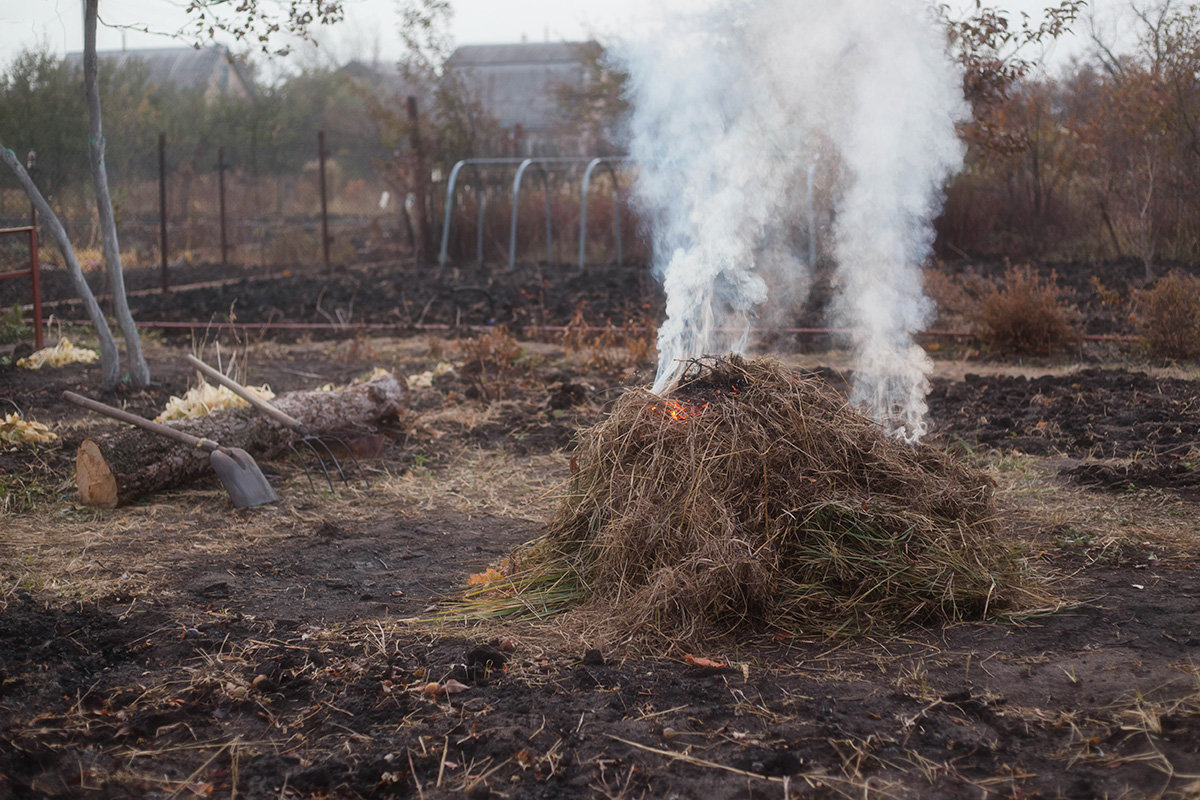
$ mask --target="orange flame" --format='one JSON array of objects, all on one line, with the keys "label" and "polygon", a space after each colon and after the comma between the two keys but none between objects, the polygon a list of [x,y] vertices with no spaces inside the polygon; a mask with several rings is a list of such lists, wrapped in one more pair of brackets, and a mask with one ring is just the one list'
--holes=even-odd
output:
[{"label": "orange flame", "polygon": [[706,402],[699,406],[695,406],[674,400],[668,400],[661,408],[656,405],[649,406],[653,412],[661,410],[664,414],[672,419],[682,421],[695,417],[702,413],[708,407],[708,403]]},{"label": "orange flame", "polygon": [[[685,421],[697,417],[706,411],[709,406],[709,401],[693,402],[674,400],[666,400],[660,405],[656,404],[649,406],[650,410],[661,413],[674,420]],[[736,398],[739,394],[739,389],[736,385],[727,387],[730,396]],[[722,389],[715,389],[715,394],[720,397],[723,393]]]}]

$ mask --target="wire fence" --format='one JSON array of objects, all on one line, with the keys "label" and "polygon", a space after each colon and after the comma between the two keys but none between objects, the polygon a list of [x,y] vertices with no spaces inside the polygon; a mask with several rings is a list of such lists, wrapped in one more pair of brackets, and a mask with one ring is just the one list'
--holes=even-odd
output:
[{"label": "wire fence", "polygon": [[[158,150],[144,154],[144,162],[124,175],[110,167],[109,181],[124,262],[127,267],[208,263],[252,268],[322,264],[326,259],[321,230],[328,230],[331,262],[344,263],[370,254],[394,254],[406,248],[404,210],[398,202],[390,163],[401,157],[357,142],[327,144],[324,159],[314,136],[311,151],[257,153],[244,157],[245,148],[212,146],[199,153],[178,153],[163,136]],[[101,238],[90,181],[76,181],[47,198],[66,229],[85,271],[101,262]],[[4,170],[0,177],[0,227],[12,227],[30,222],[30,203],[13,176]],[[25,258],[15,243],[0,244],[0,264]],[[47,265],[62,264],[57,252],[46,252]]]},{"label": "wire fence", "polygon": [[[274,150],[208,141],[202,152],[180,153],[165,136],[135,163],[110,169],[110,183],[124,267],[160,267],[165,285],[183,268],[201,264],[248,272],[368,262],[411,257],[418,232],[413,161],[408,152],[389,152],[365,139],[340,139],[316,134],[310,150]],[[521,194],[515,245],[522,258],[568,263],[578,261],[583,165],[531,182]],[[510,249],[513,166],[491,170],[459,188],[448,253],[450,261],[503,263]],[[627,198],[629,178],[593,182],[587,201],[589,223],[586,250],[589,259],[603,261],[615,258],[614,215],[620,213],[627,261],[644,258],[645,248],[636,235],[639,225],[627,202],[613,204],[613,193]],[[101,237],[89,180],[62,187],[48,200],[65,227],[85,272],[102,268]],[[449,171],[434,165],[427,178],[426,215],[430,229],[426,259],[436,258]],[[31,205],[12,175],[0,172],[0,226],[28,225]],[[0,243],[0,265],[28,260],[18,241]],[[51,270],[63,263],[53,242],[43,240],[43,264]]]}]

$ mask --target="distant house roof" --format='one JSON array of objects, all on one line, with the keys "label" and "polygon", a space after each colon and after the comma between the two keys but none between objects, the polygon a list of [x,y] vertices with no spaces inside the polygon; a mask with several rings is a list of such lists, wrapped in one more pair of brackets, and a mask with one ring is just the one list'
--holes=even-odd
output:
[{"label": "distant house roof", "polygon": [[520,125],[531,134],[551,131],[564,122],[555,89],[563,85],[580,86],[585,79],[583,42],[558,42],[481,45],[464,45],[456,49],[447,62],[447,69],[458,73],[466,86],[476,96],[486,111],[505,127]]},{"label": "distant house roof", "polygon": [[[99,51],[97,55],[102,64],[113,65],[119,68],[138,61],[148,69],[150,83],[156,85],[173,85],[180,89],[203,89],[206,99],[211,100],[221,96],[248,97],[253,95],[253,83],[229,50],[220,44],[198,49],[186,47],[110,51]],[[67,54],[66,59],[68,63],[78,67],[82,67],[83,55],[80,51]]]},{"label": "distant house roof", "polygon": [[464,45],[457,48],[448,61],[450,67],[462,67],[476,65],[523,65],[580,64],[580,48],[584,43],[568,42],[524,43],[498,44]]},{"label": "distant house roof", "polygon": [[397,96],[415,95],[421,98],[426,94],[425,90],[407,78],[396,63],[390,62],[352,60],[339,69],[341,73],[354,80],[369,87],[386,91]]}]

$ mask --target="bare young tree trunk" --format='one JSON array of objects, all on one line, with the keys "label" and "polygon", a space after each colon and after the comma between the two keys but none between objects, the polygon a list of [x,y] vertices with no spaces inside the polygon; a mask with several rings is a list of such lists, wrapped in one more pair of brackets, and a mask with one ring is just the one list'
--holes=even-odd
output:
[{"label": "bare young tree trunk", "polygon": [[104,158],[105,146],[102,130],[101,108],[98,85],[98,59],[96,49],[96,31],[98,15],[98,0],[85,0],[84,77],[89,120],[89,150],[92,179],[98,207],[99,220],[103,236],[103,248],[111,287],[114,313],[126,342],[129,360],[131,382],[136,387],[146,387],[150,381],[149,370],[141,350],[139,334],[128,308],[113,209],[109,192]]},{"label": "bare young tree trunk", "polygon": [[79,297],[84,304],[97,335],[101,359],[102,387],[107,390],[116,386],[120,377],[119,355],[113,335],[95,298],[84,276],[71,243],[62,224],[13,151],[0,143],[0,157],[15,175],[40,215],[42,224],[49,228],[63,256]]}]

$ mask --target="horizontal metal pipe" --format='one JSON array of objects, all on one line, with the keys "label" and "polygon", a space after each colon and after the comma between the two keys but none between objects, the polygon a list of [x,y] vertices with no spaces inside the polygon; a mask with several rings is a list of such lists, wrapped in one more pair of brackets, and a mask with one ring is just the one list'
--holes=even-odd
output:
[{"label": "horizontal metal pipe", "polygon": [[[498,325],[456,325],[432,323],[416,324],[392,323],[357,323],[353,324],[264,322],[222,322],[138,321],[138,326],[142,328],[174,329],[259,330],[324,330],[350,333],[358,330],[435,331],[466,330],[494,330]],[[847,335],[853,331],[846,328],[822,328],[785,327],[781,328],[754,328],[752,332],[803,335]],[[584,328],[562,325],[541,325],[537,326],[521,326],[522,330],[537,332],[562,332],[568,330],[583,330],[589,332],[614,332],[628,330],[623,326],[588,326]],[[915,334],[919,336],[939,338],[965,338],[973,336],[971,332],[933,329]],[[1087,341],[1134,342],[1140,340],[1138,336],[1110,334],[1090,334],[1083,337]],[[87,320],[72,320],[64,324],[89,325]],[[634,330],[645,331],[650,329],[639,327]]]}]

